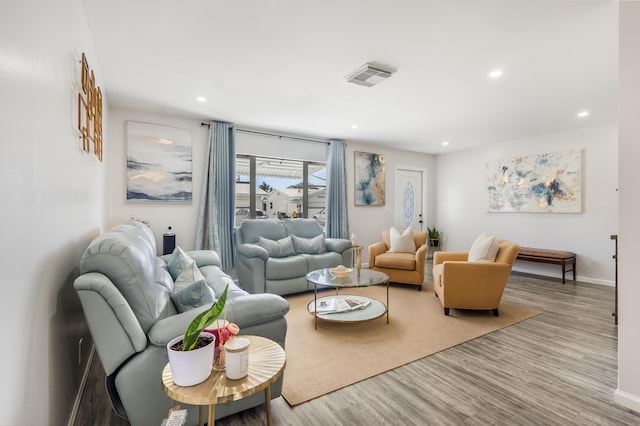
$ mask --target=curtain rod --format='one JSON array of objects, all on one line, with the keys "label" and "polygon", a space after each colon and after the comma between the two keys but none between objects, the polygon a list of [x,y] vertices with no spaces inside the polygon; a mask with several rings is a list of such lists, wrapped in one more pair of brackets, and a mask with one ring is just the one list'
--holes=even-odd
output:
[{"label": "curtain rod", "polygon": [[[330,142],[326,140],[322,140],[306,138],[286,135],[277,134],[268,132],[254,130],[250,129],[235,127],[236,131],[261,135],[275,137],[282,139],[283,138],[308,142],[327,144],[330,144]],[[209,123],[202,122],[201,125],[210,127]]]}]

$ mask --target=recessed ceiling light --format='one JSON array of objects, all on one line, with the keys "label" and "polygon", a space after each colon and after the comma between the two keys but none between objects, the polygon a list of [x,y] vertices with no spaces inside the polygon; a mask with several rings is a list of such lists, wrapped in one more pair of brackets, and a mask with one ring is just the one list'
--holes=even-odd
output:
[{"label": "recessed ceiling light", "polygon": [[582,111],[578,113],[577,116],[581,118],[586,117],[590,115],[590,112],[588,111]]},{"label": "recessed ceiling light", "polygon": [[501,77],[503,74],[503,70],[499,69],[495,69],[489,73],[489,77],[493,79]]},{"label": "recessed ceiling light", "polygon": [[206,98],[205,98],[201,96],[199,97],[197,97],[196,100],[200,102],[206,102]]},{"label": "recessed ceiling light", "polygon": [[354,124],[350,127],[355,130],[356,129],[358,129],[358,125],[356,124]]},{"label": "recessed ceiling light", "polygon": [[448,141],[444,141],[440,144],[443,146],[448,146],[449,142]]}]

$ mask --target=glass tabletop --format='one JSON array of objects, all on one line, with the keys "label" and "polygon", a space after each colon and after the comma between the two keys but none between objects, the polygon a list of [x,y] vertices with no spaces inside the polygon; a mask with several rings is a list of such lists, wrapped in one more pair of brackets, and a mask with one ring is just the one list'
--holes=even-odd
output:
[{"label": "glass tabletop", "polygon": [[306,280],[315,284],[320,285],[338,288],[343,287],[354,287],[378,285],[386,283],[389,279],[387,275],[378,271],[366,269],[361,269],[360,275],[358,276],[357,271],[353,270],[349,275],[342,277],[337,277],[331,274],[330,267],[310,272],[306,275]]}]

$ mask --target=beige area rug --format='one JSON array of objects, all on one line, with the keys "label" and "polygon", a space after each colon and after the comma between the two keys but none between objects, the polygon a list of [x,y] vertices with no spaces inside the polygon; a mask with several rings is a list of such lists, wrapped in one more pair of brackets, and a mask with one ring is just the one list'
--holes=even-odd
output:
[{"label": "beige area rug", "polygon": [[[287,297],[292,309],[287,315],[288,329],[286,340],[287,363],[283,383],[283,396],[290,405],[294,406],[392,369],[537,315],[539,311],[504,303],[500,307],[500,317],[494,317],[490,311],[463,311],[451,309],[451,316],[444,316],[442,307],[430,285],[425,285],[421,293],[412,287],[393,286],[389,288],[389,315],[390,323],[386,325],[386,316],[368,322],[344,324],[318,320],[318,329],[314,331],[314,317],[305,310],[307,305],[313,298],[313,292]],[[367,288],[343,289],[340,294],[359,294],[385,301],[385,286],[375,286]],[[331,291],[322,291],[321,295],[335,294]]]}]

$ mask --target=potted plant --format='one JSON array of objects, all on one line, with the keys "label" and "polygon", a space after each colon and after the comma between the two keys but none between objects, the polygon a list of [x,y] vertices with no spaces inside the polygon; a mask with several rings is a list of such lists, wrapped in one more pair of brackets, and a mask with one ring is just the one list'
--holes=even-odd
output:
[{"label": "potted plant", "polygon": [[439,243],[440,233],[436,227],[437,226],[433,226],[432,228],[428,227],[428,234],[429,242],[432,247],[438,247]]},{"label": "potted plant", "polygon": [[228,285],[219,299],[212,305],[210,309],[196,316],[188,326],[184,335],[174,338],[167,345],[168,354],[174,383],[179,386],[193,386],[206,380],[211,373],[214,355],[215,335],[202,331],[217,320],[224,308],[226,302]]}]

